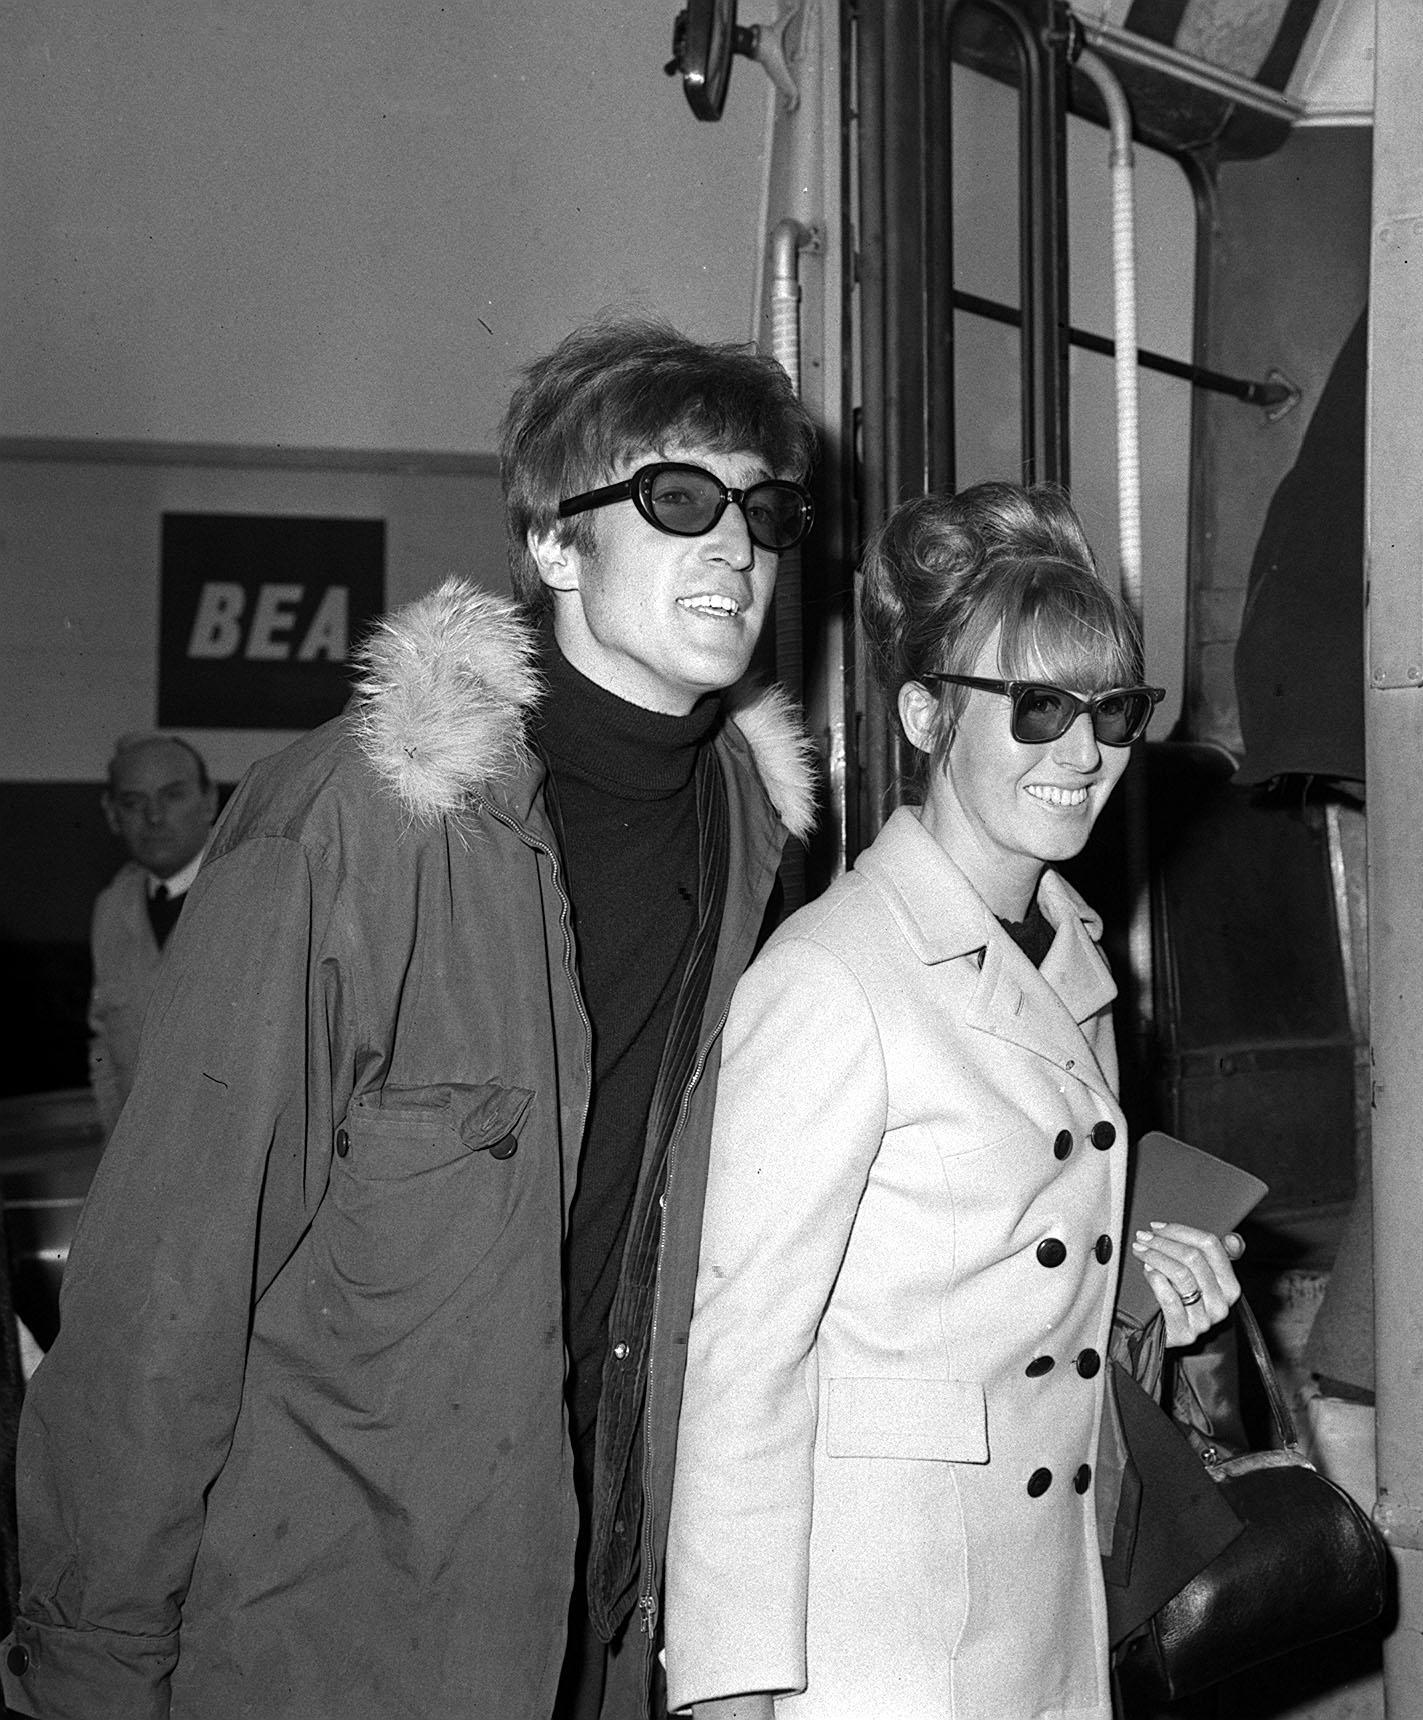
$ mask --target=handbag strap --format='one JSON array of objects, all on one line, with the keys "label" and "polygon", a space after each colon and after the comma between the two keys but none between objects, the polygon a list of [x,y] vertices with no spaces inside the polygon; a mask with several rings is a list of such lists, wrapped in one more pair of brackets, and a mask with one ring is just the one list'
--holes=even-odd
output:
[{"label": "handbag strap", "polygon": [[1238,1327],[1244,1334],[1264,1388],[1281,1448],[1299,1451],[1299,1439],[1295,1421],[1282,1391],[1257,1319],[1246,1297],[1242,1293],[1235,1307]]}]

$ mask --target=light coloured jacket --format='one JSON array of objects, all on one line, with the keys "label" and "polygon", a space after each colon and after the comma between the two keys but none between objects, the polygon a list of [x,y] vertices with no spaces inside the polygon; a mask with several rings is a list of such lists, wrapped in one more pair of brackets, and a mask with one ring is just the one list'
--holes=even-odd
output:
[{"label": "light coloured jacket", "polygon": [[1097,945],[1102,923],[1058,875],[1045,873],[1039,898],[1056,936],[1039,972],[910,810],[898,810],[849,875],[780,928],[737,989],[725,1036],[671,1517],[666,1608],[669,1703],[673,1708],[735,1692],[773,1690],[785,1720],[1108,1720],[1111,1695],[1093,1477],[1118,1263],[1127,1157],[1109,1009],[1116,990]]},{"label": "light coloured jacket", "polygon": [[[83,1213],[63,1285],[61,1334],[27,1395],[18,1459],[23,1591],[3,1678],[12,1708],[60,1720],[456,1720],[548,1720],[562,1658],[576,1515],[564,1422],[561,1249],[585,1123],[590,1057],[561,865],[525,723],[538,695],[534,635],[507,603],[454,581],[396,615],[376,639],[352,711],[251,770],[226,810],[173,937],[145,1028],[137,1081]],[[750,956],[787,827],[809,816],[801,747],[774,696],[723,724],[713,743],[726,783],[731,830],[727,899],[699,1066],[674,1149],[699,1194],[710,1128],[706,1073],[734,979]],[[667,1216],[689,1224],[673,1181]]]},{"label": "light coloured jacket", "polygon": [[147,907],[148,875],[142,866],[129,860],[95,899],[91,927],[93,982],[88,1010],[90,1082],[105,1135],[111,1134],[133,1082],[143,1021],[164,956],[154,934]]}]

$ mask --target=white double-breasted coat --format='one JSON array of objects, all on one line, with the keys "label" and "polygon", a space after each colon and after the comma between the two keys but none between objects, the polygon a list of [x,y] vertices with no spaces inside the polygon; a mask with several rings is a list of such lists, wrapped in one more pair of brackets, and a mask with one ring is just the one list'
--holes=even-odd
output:
[{"label": "white double-breasted coat", "polygon": [[667,1579],[667,1666],[671,1707],[743,1691],[774,1690],[784,1720],[1107,1720],[1111,1702],[1093,1475],[1124,1204],[1126,1144],[1109,1010],[1116,990],[1097,944],[1102,923],[1057,874],[1045,873],[1038,897],[1056,936],[1040,970],[1033,967],[912,811],[899,810],[850,873],[782,927],[740,984],[728,1020],[678,1448]]}]

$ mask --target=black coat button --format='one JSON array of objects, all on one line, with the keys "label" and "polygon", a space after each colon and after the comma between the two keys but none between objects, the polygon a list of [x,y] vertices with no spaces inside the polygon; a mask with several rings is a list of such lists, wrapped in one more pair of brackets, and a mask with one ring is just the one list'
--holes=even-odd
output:
[{"label": "black coat button", "polygon": [[1099,1371],[1101,1366],[1101,1356],[1094,1349],[1088,1348],[1081,1351],[1074,1362],[1079,1375],[1085,1379],[1093,1378]]},{"label": "black coat button", "polygon": [[1058,1238],[1047,1238],[1038,1245],[1036,1252],[1036,1258],[1041,1265],[1048,1268],[1058,1267],[1066,1260],[1067,1252],[1065,1244]]},{"label": "black coat button", "polygon": [[1099,1150],[1108,1150],[1114,1145],[1116,1138],[1115,1126],[1108,1120],[1102,1120],[1095,1124],[1090,1133],[1090,1138],[1093,1146]]},{"label": "black coat button", "polygon": [[23,1677],[29,1669],[30,1657],[28,1649],[21,1644],[16,1643],[11,1646],[7,1652],[6,1661],[7,1668],[11,1674],[17,1677]]},{"label": "black coat button", "polygon": [[1043,1355],[1033,1358],[1027,1365],[1025,1371],[1027,1377],[1034,1378],[1040,1377],[1052,1371],[1055,1365],[1054,1357]]},{"label": "black coat button", "polygon": [[1094,1251],[1098,1261],[1103,1264],[1108,1263],[1112,1257],[1113,1251],[1113,1242],[1111,1236],[1102,1233],[1097,1240]]},{"label": "black coat button", "polygon": [[514,1134],[509,1133],[495,1142],[488,1148],[491,1158],[502,1161],[511,1157],[518,1151],[518,1140]]},{"label": "black coat button", "polygon": [[1054,1156],[1059,1160],[1067,1160],[1073,1149],[1074,1142],[1071,1132],[1065,1129],[1056,1135],[1053,1146]]},{"label": "black coat button", "polygon": [[1036,1498],[1044,1494],[1050,1487],[1053,1479],[1051,1470],[1047,1468],[1038,1468],[1030,1477],[1027,1483],[1027,1491],[1030,1496]]},{"label": "black coat button", "polygon": [[1079,1494],[1085,1494],[1091,1482],[1091,1466],[1085,1463],[1079,1467],[1074,1476],[1073,1484],[1075,1491]]},{"label": "black coat button", "polygon": [[345,1158],[350,1152],[350,1140],[348,1132],[343,1128],[337,1131],[335,1139],[335,1150],[338,1157]]}]

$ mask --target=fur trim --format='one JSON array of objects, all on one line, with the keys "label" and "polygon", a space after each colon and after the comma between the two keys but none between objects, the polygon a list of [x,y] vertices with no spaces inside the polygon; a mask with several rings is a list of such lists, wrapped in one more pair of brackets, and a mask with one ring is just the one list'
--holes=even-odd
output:
[{"label": "fur trim", "polygon": [[[412,822],[420,824],[463,811],[471,794],[506,783],[529,766],[527,720],[544,692],[537,666],[538,634],[512,602],[459,579],[449,579],[439,589],[384,618],[358,652],[357,704],[348,717],[358,746],[383,785],[399,799]],[[807,837],[815,822],[814,750],[794,704],[782,688],[738,686],[728,696],[728,715],[747,739],[761,780],[779,817],[794,837]]]},{"label": "fur trim", "polygon": [[509,781],[528,765],[526,718],[543,692],[537,669],[537,635],[510,600],[490,594],[467,581],[451,578],[432,593],[400,609],[381,621],[357,654],[359,704],[350,717],[358,746],[383,784],[399,798],[413,823],[424,823],[462,810],[472,792]]},{"label": "fur trim", "polygon": [[803,840],[813,831],[816,815],[815,751],[793,699],[779,685],[771,685],[757,690],[739,686],[728,695],[728,715],[749,741],[758,770],[775,810],[792,836]]}]

